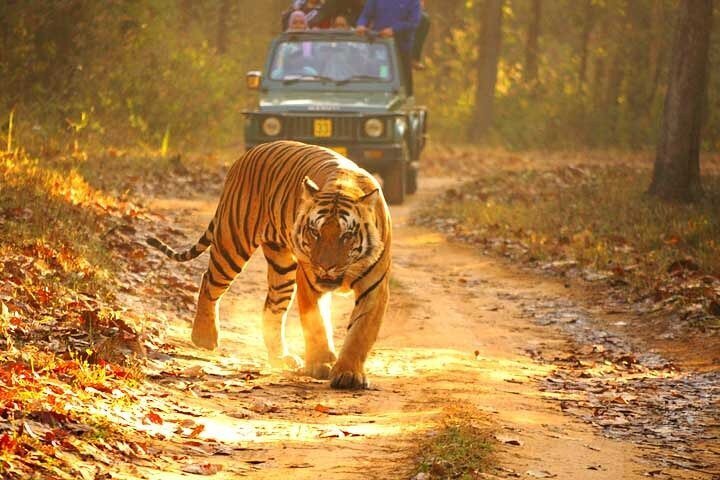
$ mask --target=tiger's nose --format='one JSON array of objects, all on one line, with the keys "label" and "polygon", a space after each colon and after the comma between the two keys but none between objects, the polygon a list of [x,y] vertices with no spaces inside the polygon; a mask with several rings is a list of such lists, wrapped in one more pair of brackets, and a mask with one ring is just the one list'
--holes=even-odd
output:
[{"label": "tiger's nose", "polygon": [[315,274],[318,281],[325,283],[337,283],[342,281],[342,275],[336,272],[334,268],[329,268],[317,267]]},{"label": "tiger's nose", "polygon": [[343,276],[324,277],[318,276],[316,278],[318,284],[324,286],[328,287],[335,288],[341,285],[343,280]]},{"label": "tiger's nose", "polygon": [[320,265],[316,267],[316,275],[319,277],[332,277],[333,275],[332,273],[333,267],[325,267]]}]

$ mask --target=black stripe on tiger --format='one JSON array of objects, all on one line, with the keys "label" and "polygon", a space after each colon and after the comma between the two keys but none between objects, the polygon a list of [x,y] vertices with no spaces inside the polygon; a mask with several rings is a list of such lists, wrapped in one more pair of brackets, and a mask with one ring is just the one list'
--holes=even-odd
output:
[{"label": "black stripe on tiger", "polygon": [[146,238],[146,243],[150,246],[157,249],[163,253],[168,257],[176,261],[183,262],[191,260],[198,257],[210,247],[212,240],[212,233],[213,221],[211,221],[208,227],[199,240],[194,245],[184,252],[178,252],[154,236]]},{"label": "black stripe on tiger", "polygon": [[378,280],[374,283],[358,296],[357,297],[355,301],[355,305],[358,305],[362,300],[364,298],[368,295],[375,289],[377,288],[384,279],[387,273],[387,271],[385,271],[379,280]]},{"label": "black stripe on tiger", "polygon": [[287,274],[297,269],[297,263],[293,263],[285,267],[280,266],[268,258],[266,256],[266,260],[273,270],[277,273],[281,275]]},{"label": "black stripe on tiger", "polygon": [[294,286],[297,280],[293,279],[279,285],[274,285],[270,287],[273,291],[280,292]]}]

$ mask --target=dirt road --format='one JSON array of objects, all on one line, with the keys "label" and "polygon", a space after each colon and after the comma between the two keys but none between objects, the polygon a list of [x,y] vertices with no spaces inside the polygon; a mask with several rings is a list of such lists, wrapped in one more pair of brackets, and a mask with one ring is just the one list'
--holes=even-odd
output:
[{"label": "dirt road", "polygon": [[[127,478],[195,478],[192,467],[223,466],[212,478],[229,479],[241,476],[266,479],[295,478],[319,479],[411,478],[417,440],[435,428],[446,407],[470,405],[487,414],[488,424],[501,441],[497,443],[493,469],[484,478],[549,478],[568,479],[713,478],[708,474],[655,464],[642,449],[628,441],[612,440],[600,435],[600,430],[564,412],[557,397],[542,384],[554,366],[532,354],[542,350],[544,357],[567,354],[568,334],[553,325],[541,326],[524,312],[528,298],[565,298],[562,284],[513,270],[501,262],[477,254],[472,248],[448,243],[440,234],[408,225],[409,212],[425,199],[440,192],[447,180],[429,178],[404,206],[393,208],[394,233],[391,305],[367,368],[374,389],[362,392],[331,391],[326,383],[266,369],[261,330],[261,312],[264,299],[266,267],[262,258],[256,255],[222,301],[220,349],[212,353],[194,348],[189,341],[192,310],[183,305],[168,317],[168,353],[154,356],[156,392],[171,409],[177,425],[203,425],[200,433],[179,441],[158,433],[153,444],[154,462],[139,465],[126,472]],[[214,210],[216,197],[184,201],[176,199],[155,200],[151,209],[174,218],[193,239],[206,225]],[[336,344],[341,344],[353,299],[334,297],[333,309]],[[290,349],[301,355],[303,346],[295,308],[289,320]],[[192,264],[186,282],[196,282],[208,261],[203,257]],[[172,370],[182,375],[165,375]]]}]

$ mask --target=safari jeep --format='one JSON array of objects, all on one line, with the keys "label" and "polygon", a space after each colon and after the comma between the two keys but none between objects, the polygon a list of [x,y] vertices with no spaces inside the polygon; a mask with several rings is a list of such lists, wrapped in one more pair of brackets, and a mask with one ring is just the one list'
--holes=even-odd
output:
[{"label": "safari jeep", "polygon": [[401,204],[407,193],[414,193],[417,188],[419,158],[425,143],[427,109],[415,105],[414,98],[408,94],[393,39],[382,39],[372,35],[360,36],[351,31],[317,30],[283,33],[272,42],[263,73],[255,71],[247,73],[248,88],[259,90],[259,103],[253,111],[245,111],[245,144],[248,149],[258,144],[279,139],[290,139],[328,147],[351,159],[370,172],[379,174],[383,180],[383,191],[389,204]]}]

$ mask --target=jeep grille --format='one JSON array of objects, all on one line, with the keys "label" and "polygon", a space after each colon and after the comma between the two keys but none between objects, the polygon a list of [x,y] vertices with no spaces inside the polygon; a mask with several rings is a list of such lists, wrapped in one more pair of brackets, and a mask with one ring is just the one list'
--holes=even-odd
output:
[{"label": "jeep grille", "polygon": [[285,116],[284,121],[285,137],[295,139],[317,140],[314,134],[314,121],[317,119],[329,119],[332,123],[332,134],[329,138],[343,140],[351,140],[357,137],[358,128],[359,124],[356,118],[352,117],[334,116],[326,116],[319,115],[315,116]]}]

